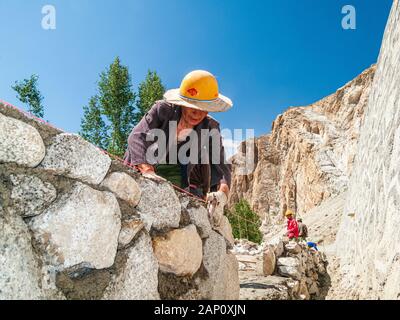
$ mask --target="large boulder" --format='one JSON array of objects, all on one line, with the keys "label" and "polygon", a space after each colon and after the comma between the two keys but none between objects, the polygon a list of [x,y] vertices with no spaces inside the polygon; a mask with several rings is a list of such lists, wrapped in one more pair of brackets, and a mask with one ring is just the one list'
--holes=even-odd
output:
[{"label": "large boulder", "polygon": [[279,257],[277,261],[278,268],[278,272],[280,275],[292,278],[296,280],[300,280],[302,277],[302,273],[300,261],[296,258],[290,257]]},{"label": "large boulder", "polygon": [[11,174],[10,178],[13,185],[11,193],[12,205],[10,209],[13,213],[18,214],[24,217],[34,216],[39,214],[51,203],[56,199],[57,193],[55,188],[50,182],[44,182],[39,178],[34,176],[22,175],[21,174],[17,175]]},{"label": "large boulder", "polygon": [[206,238],[211,234],[212,230],[210,222],[208,218],[208,213],[206,208],[200,205],[193,205],[189,204],[189,200],[186,201],[188,202],[182,202],[182,206],[185,207],[188,214],[190,223],[194,224],[198,229],[201,238]]},{"label": "large boulder", "polygon": [[190,225],[182,229],[173,230],[164,236],[157,237],[153,239],[153,248],[160,267],[160,270],[167,273],[172,273],[178,276],[191,276],[195,274],[200,267],[203,258],[202,249],[202,242],[200,237],[198,234],[194,225]]},{"label": "large boulder", "polygon": [[115,194],[120,199],[124,200],[134,207],[138,204],[141,196],[141,191],[136,181],[132,177],[127,174],[123,172],[114,172],[107,176],[101,184],[104,187]]},{"label": "large boulder", "polygon": [[263,254],[263,258],[262,263],[263,267],[262,271],[264,276],[268,276],[273,274],[276,266],[276,259],[275,254],[273,248],[268,246],[264,251]]},{"label": "large boulder", "polygon": [[146,232],[142,232],[131,247],[123,251],[117,261],[116,266],[117,272],[113,276],[111,283],[107,288],[104,295],[103,299],[122,300],[150,300],[159,299],[158,286],[158,264],[153,252],[151,238]]},{"label": "large boulder", "polygon": [[81,181],[96,185],[102,182],[111,164],[111,159],[99,149],[76,134],[62,133],[52,138],[51,142],[47,149],[45,157],[39,167],[59,175],[64,175],[68,177],[81,180]]},{"label": "large boulder", "polygon": [[5,116],[0,113],[0,162],[12,162],[23,166],[32,167],[36,167],[41,162],[45,155],[45,146],[39,132],[33,127],[21,121]]},{"label": "large boulder", "polygon": [[62,269],[79,265],[98,269],[110,267],[114,262],[121,225],[119,205],[113,193],[97,191],[81,183],[76,182],[69,193],[65,194],[56,201],[42,214],[32,218],[29,224],[35,238],[40,245],[47,259],[52,264]]},{"label": "large boulder", "polygon": [[228,246],[231,248],[234,246],[234,238],[232,232],[232,228],[230,223],[227,217],[226,216],[222,216],[219,224],[212,228],[224,237],[226,241]]},{"label": "large boulder", "polygon": [[158,230],[162,230],[170,228],[178,228],[181,215],[181,206],[178,198],[175,192],[169,183],[160,183],[147,179],[143,178],[139,180],[139,186],[142,191],[142,195],[139,203],[137,209],[140,215],[145,217],[148,216],[152,218],[152,228]]},{"label": "large boulder", "polygon": [[21,299],[41,299],[45,298],[40,286],[41,278],[39,266],[34,256],[31,243],[31,237],[28,229],[21,217],[12,215],[5,217],[0,214],[0,263],[1,267],[0,276],[0,300]]},{"label": "large boulder", "polygon": [[209,277],[200,283],[199,288],[203,299],[216,300],[239,299],[239,290],[238,263],[236,257],[232,254],[227,254],[227,251],[225,239],[216,232],[212,232],[208,238],[205,241],[203,249],[203,263]]}]

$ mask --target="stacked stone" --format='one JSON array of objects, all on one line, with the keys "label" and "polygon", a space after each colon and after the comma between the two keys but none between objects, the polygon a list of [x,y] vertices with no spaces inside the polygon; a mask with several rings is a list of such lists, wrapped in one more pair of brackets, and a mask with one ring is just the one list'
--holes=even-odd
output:
[{"label": "stacked stone", "polygon": [[261,273],[265,276],[269,276],[274,275],[292,279],[293,281],[289,286],[289,296],[294,299],[308,300],[312,298],[318,298],[320,295],[320,289],[324,284],[323,282],[327,274],[326,267],[326,259],[324,254],[308,247],[305,243],[298,243],[291,241],[281,240],[276,244],[267,245],[263,253],[262,268]]},{"label": "stacked stone", "polygon": [[0,104],[0,258],[3,267],[0,276],[0,299],[237,299],[239,294],[238,265],[235,256],[228,251],[234,242],[229,222],[226,218],[218,229],[213,228],[209,222],[206,208],[199,202],[186,196],[177,194],[169,182],[161,183],[146,179],[133,170],[113,161],[103,152],[77,135],[65,133],[29,118],[9,107]]}]

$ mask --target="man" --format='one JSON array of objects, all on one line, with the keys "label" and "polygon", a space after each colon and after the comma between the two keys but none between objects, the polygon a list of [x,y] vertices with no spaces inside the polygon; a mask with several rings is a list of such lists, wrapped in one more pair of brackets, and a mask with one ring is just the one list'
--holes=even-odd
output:
[{"label": "man", "polygon": [[291,240],[297,240],[299,235],[298,225],[296,219],[294,219],[294,214],[291,210],[287,210],[285,214],[285,215],[287,219],[287,235],[290,241]]},{"label": "man", "polygon": [[297,218],[299,232],[299,236],[300,240],[306,241],[306,239],[308,236],[308,230],[307,226],[303,223],[301,218],[299,218],[298,220]]},{"label": "man", "polygon": [[[233,106],[232,101],[219,93],[217,80],[211,73],[201,70],[191,72],[184,77],[179,89],[168,90],[164,95],[164,100],[156,102],[132,131],[128,139],[128,146],[124,158],[126,162],[137,165],[143,174],[157,180],[163,180],[156,173],[161,161],[153,159],[149,159],[148,154],[157,154],[158,159],[163,159],[166,163],[170,163],[180,177],[181,187],[198,196],[206,199],[216,204],[215,212],[222,218],[223,208],[226,204],[231,182],[231,166],[226,163],[225,154],[220,133],[219,123],[207,114],[210,112],[225,112]],[[158,137],[157,142],[150,141],[154,132],[161,132],[165,139]],[[208,137],[201,134],[204,130],[212,132]]]}]

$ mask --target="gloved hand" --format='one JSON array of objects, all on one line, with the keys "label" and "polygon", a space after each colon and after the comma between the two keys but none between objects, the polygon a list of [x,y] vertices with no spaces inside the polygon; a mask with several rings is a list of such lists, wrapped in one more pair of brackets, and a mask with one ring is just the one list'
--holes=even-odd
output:
[{"label": "gloved hand", "polygon": [[141,174],[143,175],[142,176],[146,178],[148,178],[154,181],[159,182],[164,182],[168,181],[164,178],[158,175],[153,172],[145,172]]},{"label": "gloved hand", "polygon": [[227,197],[225,193],[221,191],[217,191],[217,192],[208,193],[206,197],[209,219],[212,225],[215,227],[219,226],[221,222],[221,220],[224,214],[224,208],[227,202]]}]

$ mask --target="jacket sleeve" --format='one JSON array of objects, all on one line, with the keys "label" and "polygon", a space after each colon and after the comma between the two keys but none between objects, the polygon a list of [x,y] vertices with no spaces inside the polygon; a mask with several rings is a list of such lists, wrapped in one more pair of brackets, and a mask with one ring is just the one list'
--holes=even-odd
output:
[{"label": "jacket sleeve", "polygon": [[128,144],[127,149],[124,156],[124,160],[129,163],[135,165],[147,163],[146,157],[146,153],[147,149],[151,142],[145,140],[148,133],[151,129],[159,128],[161,124],[161,111],[162,103],[158,102],[159,103],[154,104],[150,110],[146,113],[140,121],[133,129],[128,138]]},{"label": "jacket sleeve", "polygon": [[218,182],[221,184],[227,184],[230,189],[231,185],[231,170],[232,170],[231,166],[232,165],[227,163],[221,134],[220,133],[220,128],[218,123],[216,127],[218,134],[216,138],[219,139],[220,150],[219,155],[219,164],[215,165],[216,170],[220,173],[221,177],[220,181]]}]

